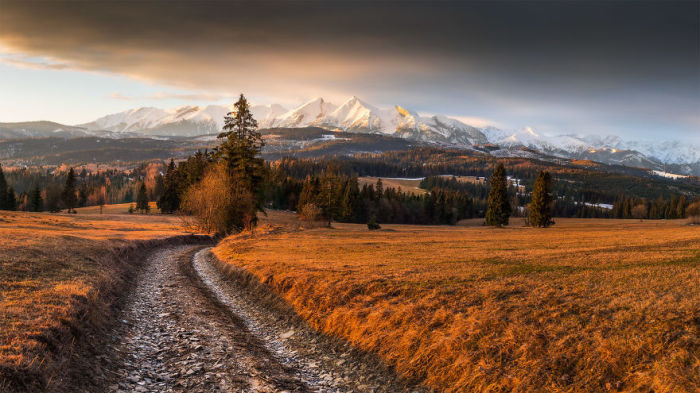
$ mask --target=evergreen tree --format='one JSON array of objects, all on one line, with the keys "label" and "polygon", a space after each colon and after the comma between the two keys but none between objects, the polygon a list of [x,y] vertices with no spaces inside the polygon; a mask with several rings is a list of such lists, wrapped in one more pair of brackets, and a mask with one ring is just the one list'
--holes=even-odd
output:
[{"label": "evergreen tree", "polygon": [[341,210],[340,215],[342,220],[346,222],[355,222],[358,218],[361,207],[360,204],[360,192],[357,178],[353,177],[347,182],[341,205]]},{"label": "evergreen tree", "polygon": [[[86,184],[82,184],[78,192],[78,206],[82,207],[86,206],[88,197],[88,189]],[[83,172],[85,171],[84,169]]]},{"label": "evergreen tree", "polygon": [[172,213],[179,209],[180,205],[180,199],[178,175],[179,175],[172,158],[166,170],[162,194],[157,204],[162,213]]},{"label": "evergreen tree", "polygon": [[50,184],[45,188],[46,196],[45,200],[46,208],[50,212],[54,213],[60,211],[60,207],[62,192],[60,185],[56,184]]},{"label": "evergreen tree", "polygon": [[62,200],[65,207],[68,211],[66,212],[71,213],[77,205],[76,186],[76,178],[75,173],[73,168],[71,167],[69,171],[67,176],[65,186],[62,195]]},{"label": "evergreen tree", "polygon": [[[234,106],[234,110],[226,115],[224,122],[223,132],[219,134],[219,138],[225,138],[221,144],[216,148],[213,155],[215,160],[222,162],[227,166],[232,180],[232,184],[237,194],[250,193],[255,202],[251,211],[238,212],[243,216],[247,216],[245,226],[252,226],[257,224],[257,211],[263,211],[262,188],[265,172],[264,160],[258,156],[264,144],[261,135],[257,130],[257,122],[253,117],[248,102],[242,93]],[[239,221],[230,224],[235,227],[240,227],[244,217],[235,218]]]},{"label": "evergreen tree", "polygon": [[30,211],[37,212],[43,211],[43,202],[40,189],[37,184],[30,192],[29,199],[29,207]]},{"label": "evergreen tree", "polygon": [[531,226],[540,227],[547,227],[554,223],[551,216],[553,199],[551,192],[551,175],[545,171],[540,171],[537,176],[533,189],[531,202],[529,206],[529,222]]},{"label": "evergreen tree", "polygon": [[147,213],[150,209],[149,204],[145,182],[142,182],[137,195],[136,208],[139,212],[143,213]]},{"label": "evergreen tree", "polygon": [[6,210],[11,210],[13,211],[17,209],[17,202],[15,192],[13,188],[8,186],[7,193],[6,206]]},{"label": "evergreen tree", "polygon": [[490,187],[488,199],[488,206],[486,214],[486,224],[488,225],[500,227],[508,224],[511,211],[511,207],[508,200],[507,189],[507,176],[503,163],[499,163],[491,177],[490,182]]},{"label": "evergreen tree", "polygon": [[0,164],[0,210],[8,210],[7,207],[8,207],[7,198],[8,193],[7,192],[7,183],[4,174],[2,170],[2,166]]}]

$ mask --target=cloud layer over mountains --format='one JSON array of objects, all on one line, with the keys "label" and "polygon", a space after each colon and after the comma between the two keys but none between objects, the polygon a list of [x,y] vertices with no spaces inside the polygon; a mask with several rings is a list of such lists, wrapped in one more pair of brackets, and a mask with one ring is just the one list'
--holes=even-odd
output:
[{"label": "cloud layer over mountains", "polygon": [[[661,134],[692,138],[700,126],[698,85],[700,77],[698,2],[421,2],[333,2],[113,1],[3,1],[0,16],[0,61],[13,66],[120,74],[148,82],[230,96],[243,91],[262,101],[290,103],[320,95],[338,101],[350,91],[386,106],[398,99],[424,112],[484,117],[514,127],[528,123],[541,130],[575,132],[594,130],[652,137]],[[130,91],[118,91],[119,97],[130,97]]]}]

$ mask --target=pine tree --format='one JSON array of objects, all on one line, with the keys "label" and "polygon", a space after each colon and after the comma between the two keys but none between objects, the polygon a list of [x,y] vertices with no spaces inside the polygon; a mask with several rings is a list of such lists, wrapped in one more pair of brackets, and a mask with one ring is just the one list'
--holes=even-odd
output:
[{"label": "pine tree", "polygon": [[166,170],[166,174],[164,180],[164,186],[161,197],[159,199],[157,204],[162,213],[172,213],[179,209],[180,205],[179,178],[179,174],[175,166],[173,158],[171,160]]},{"label": "pine tree", "polygon": [[360,207],[360,195],[358,181],[356,177],[353,177],[346,183],[345,190],[341,204],[341,210],[340,215],[342,220],[346,222],[355,222],[358,218]]},{"label": "pine tree", "polygon": [[17,209],[17,202],[15,192],[13,188],[8,186],[7,193],[6,206],[6,210],[9,210],[13,211]]},{"label": "pine tree", "polygon": [[150,210],[149,203],[147,196],[147,192],[145,182],[142,182],[137,194],[136,209],[142,213],[146,213]]},{"label": "pine tree", "polygon": [[488,206],[486,214],[486,224],[488,225],[500,227],[508,224],[511,211],[511,207],[508,200],[507,189],[507,177],[504,165],[499,163],[491,177],[490,182],[490,189],[488,199]]},{"label": "pine tree", "polygon": [[[257,222],[257,211],[263,211],[262,187],[265,174],[264,160],[258,157],[264,144],[261,135],[257,130],[257,122],[253,117],[248,102],[242,93],[234,106],[234,110],[226,115],[224,122],[223,132],[219,134],[218,138],[226,138],[215,150],[213,156],[215,160],[222,162],[228,167],[236,193],[249,193],[254,199],[254,205],[251,211],[237,212],[243,216],[247,216],[245,226],[254,226]],[[244,217],[239,217],[233,221],[242,221]],[[240,226],[239,223],[232,222],[231,226]]]},{"label": "pine tree", "polygon": [[68,211],[66,212],[71,213],[77,205],[76,186],[76,178],[75,173],[73,168],[71,167],[69,171],[67,176],[65,186],[62,195],[62,200],[65,207]]},{"label": "pine tree", "polygon": [[30,192],[29,199],[29,205],[30,211],[37,212],[43,211],[43,202],[40,189],[37,184]]},{"label": "pine tree", "polygon": [[533,189],[532,200],[529,206],[529,225],[536,227],[547,227],[554,223],[553,222],[551,217],[552,205],[551,182],[551,175],[545,171],[540,171],[537,176]]},{"label": "pine tree", "polygon": [[7,183],[2,170],[2,166],[0,164],[0,210],[7,210],[8,205],[7,200]]},{"label": "pine tree", "polygon": [[86,206],[88,197],[88,189],[86,184],[82,184],[78,192],[78,206],[82,207]]}]

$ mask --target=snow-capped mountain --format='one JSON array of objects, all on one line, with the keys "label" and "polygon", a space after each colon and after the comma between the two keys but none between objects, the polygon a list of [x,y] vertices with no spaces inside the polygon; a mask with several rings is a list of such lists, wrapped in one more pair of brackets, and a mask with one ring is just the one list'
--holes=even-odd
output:
[{"label": "snow-capped mountain", "polygon": [[[129,110],[99,118],[92,122],[80,125],[89,130],[104,130],[116,132],[135,132],[147,135],[176,136],[195,136],[216,133],[222,129],[225,115],[232,110],[228,107],[217,105],[209,105],[204,107],[194,106],[186,106],[170,109],[163,109],[148,107]],[[259,105],[250,107],[254,117],[263,123],[274,121],[280,114],[285,113],[286,109],[279,105]]]},{"label": "snow-capped mountain", "polygon": [[[258,120],[259,128],[290,128],[316,126],[336,130],[365,133],[380,133],[420,141],[465,146],[470,146],[476,143],[486,143],[487,139],[479,129],[442,115],[423,116],[398,106],[390,108],[378,108],[361,100],[353,96],[338,107],[322,98],[313,99],[289,111],[279,105],[256,105],[251,107],[252,115]],[[165,110],[156,108],[140,108],[105,116],[80,126],[92,130],[106,130],[118,132],[131,132],[136,131],[148,135],[192,136],[217,133],[222,128],[224,115],[231,110],[225,106],[210,105],[205,107],[188,106]]]},{"label": "snow-capped mountain", "polygon": [[261,123],[260,127],[286,127],[315,126],[348,132],[371,133],[378,133],[427,142],[444,143],[465,146],[470,146],[476,143],[485,143],[487,139],[479,129],[442,115],[428,116],[421,116],[417,113],[398,106],[390,108],[379,108],[365,102],[356,97],[352,97],[339,106],[335,106],[319,98],[310,101],[286,113],[272,123]]},{"label": "snow-capped mountain", "polygon": [[[319,127],[334,131],[380,134],[430,144],[463,148],[477,148],[498,156],[544,154],[550,156],[591,160],[611,164],[645,167],[659,170],[670,164],[681,174],[700,174],[700,145],[680,141],[627,141],[617,136],[575,135],[545,135],[530,127],[515,131],[509,131],[490,126],[477,128],[443,115],[423,115],[398,105],[386,108],[377,107],[353,96],[337,106],[319,97],[291,109],[276,104],[251,106],[251,110],[261,129]],[[186,106],[169,109],[145,107],[108,115],[78,126],[66,126],[49,122],[13,123],[0,124],[0,138],[44,137],[49,136],[75,137],[80,136],[100,136],[116,138],[137,136],[162,137],[192,137],[217,134],[222,129],[225,115],[231,111],[230,107],[218,105]],[[486,150],[474,145],[491,144]]]},{"label": "snow-capped mountain", "polygon": [[490,142],[506,148],[527,147],[557,156],[573,158],[583,158],[612,164],[633,165],[654,167],[665,163],[670,164],[695,163],[700,162],[700,146],[688,142],[672,141],[624,141],[619,136],[573,135],[566,135],[544,136],[537,133],[530,127],[526,127],[521,130],[508,135],[497,129],[492,129],[485,133],[489,136]]}]

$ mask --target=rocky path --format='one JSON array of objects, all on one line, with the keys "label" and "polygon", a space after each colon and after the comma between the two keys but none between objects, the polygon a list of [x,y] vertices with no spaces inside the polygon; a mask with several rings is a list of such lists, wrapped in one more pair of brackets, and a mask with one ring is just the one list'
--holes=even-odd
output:
[{"label": "rocky path", "polygon": [[374,365],[356,361],[349,350],[330,349],[312,329],[286,326],[224,279],[207,261],[208,250],[200,247],[183,246],[164,249],[151,255],[130,300],[124,309],[121,324],[103,358],[106,390],[110,392],[386,392],[415,392],[423,389],[409,388],[397,382],[390,372],[381,371]]}]

